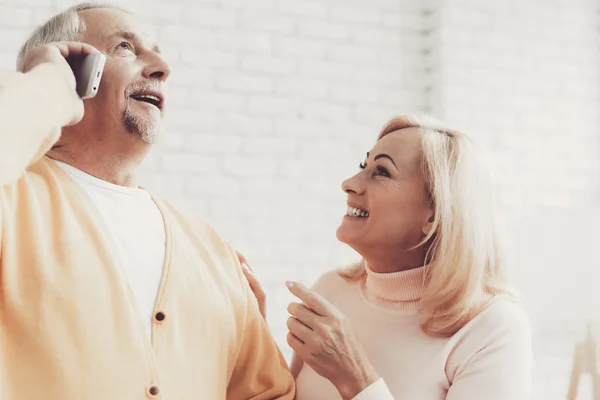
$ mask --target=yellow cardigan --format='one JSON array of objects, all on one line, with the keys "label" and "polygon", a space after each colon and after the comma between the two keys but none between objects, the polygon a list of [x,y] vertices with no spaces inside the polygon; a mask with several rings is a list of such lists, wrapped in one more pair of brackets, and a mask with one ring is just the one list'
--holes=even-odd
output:
[{"label": "yellow cardigan", "polygon": [[53,65],[41,65],[28,74],[15,74],[0,81],[0,399],[13,400],[130,400],[156,398],[172,400],[253,399],[294,398],[294,382],[258,310],[233,251],[207,224],[184,215],[168,204],[155,199],[164,218],[167,237],[165,266],[157,299],[151,341],[147,336],[142,319],[135,308],[131,291],[115,256],[115,249],[93,206],[68,175],[43,155],[59,137],[66,113],[62,110],[69,88]]}]

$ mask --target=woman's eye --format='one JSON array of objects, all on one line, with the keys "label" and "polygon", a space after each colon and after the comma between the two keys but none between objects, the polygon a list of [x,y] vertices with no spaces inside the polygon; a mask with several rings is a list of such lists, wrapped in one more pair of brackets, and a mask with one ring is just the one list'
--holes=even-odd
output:
[{"label": "woman's eye", "polygon": [[366,168],[366,164],[362,163],[359,164],[359,169],[362,170],[364,170]]},{"label": "woman's eye", "polygon": [[379,166],[378,166],[375,171],[374,175],[379,176],[390,177],[390,175],[387,169],[383,167]]}]

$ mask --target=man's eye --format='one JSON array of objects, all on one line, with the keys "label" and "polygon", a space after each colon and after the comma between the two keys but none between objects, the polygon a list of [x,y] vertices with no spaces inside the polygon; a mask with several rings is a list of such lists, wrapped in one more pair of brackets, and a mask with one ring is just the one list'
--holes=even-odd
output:
[{"label": "man's eye", "polygon": [[119,44],[119,48],[122,49],[128,50],[132,51],[133,47],[132,46],[129,42],[123,42]]}]

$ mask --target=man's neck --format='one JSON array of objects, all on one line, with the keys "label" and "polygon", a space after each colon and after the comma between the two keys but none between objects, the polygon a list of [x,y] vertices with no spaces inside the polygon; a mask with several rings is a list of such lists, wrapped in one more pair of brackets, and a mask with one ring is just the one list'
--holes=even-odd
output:
[{"label": "man's neck", "polygon": [[82,121],[83,122],[72,127],[63,128],[61,138],[47,154],[50,158],[63,162],[97,178],[116,185],[127,187],[138,187],[138,168],[150,150],[151,145],[143,142],[138,136],[128,132],[119,124],[103,124],[103,121],[92,120]]},{"label": "man's neck", "polygon": [[53,149],[47,153],[47,156],[53,159],[70,165],[88,174],[97,178],[116,185],[127,187],[138,187],[138,168],[140,164],[131,162],[127,163],[122,160],[115,160],[110,157],[73,157],[66,153],[59,151]]}]

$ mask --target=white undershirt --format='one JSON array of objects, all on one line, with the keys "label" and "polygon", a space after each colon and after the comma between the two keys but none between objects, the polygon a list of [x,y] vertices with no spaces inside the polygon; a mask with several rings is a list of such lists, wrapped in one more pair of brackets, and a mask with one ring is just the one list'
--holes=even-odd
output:
[{"label": "white undershirt", "polygon": [[165,256],[166,236],[163,218],[158,208],[147,191],[137,188],[132,188],[115,185],[92,176],[70,165],[54,160],[61,169],[68,173],[93,202],[105,223],[108,232],[111,236],[110,241],[116,245],[116,256],[134,295],[138,310],[143,320],[147,333],[151,338],[151,329],[155,303],[161,279]]}]

